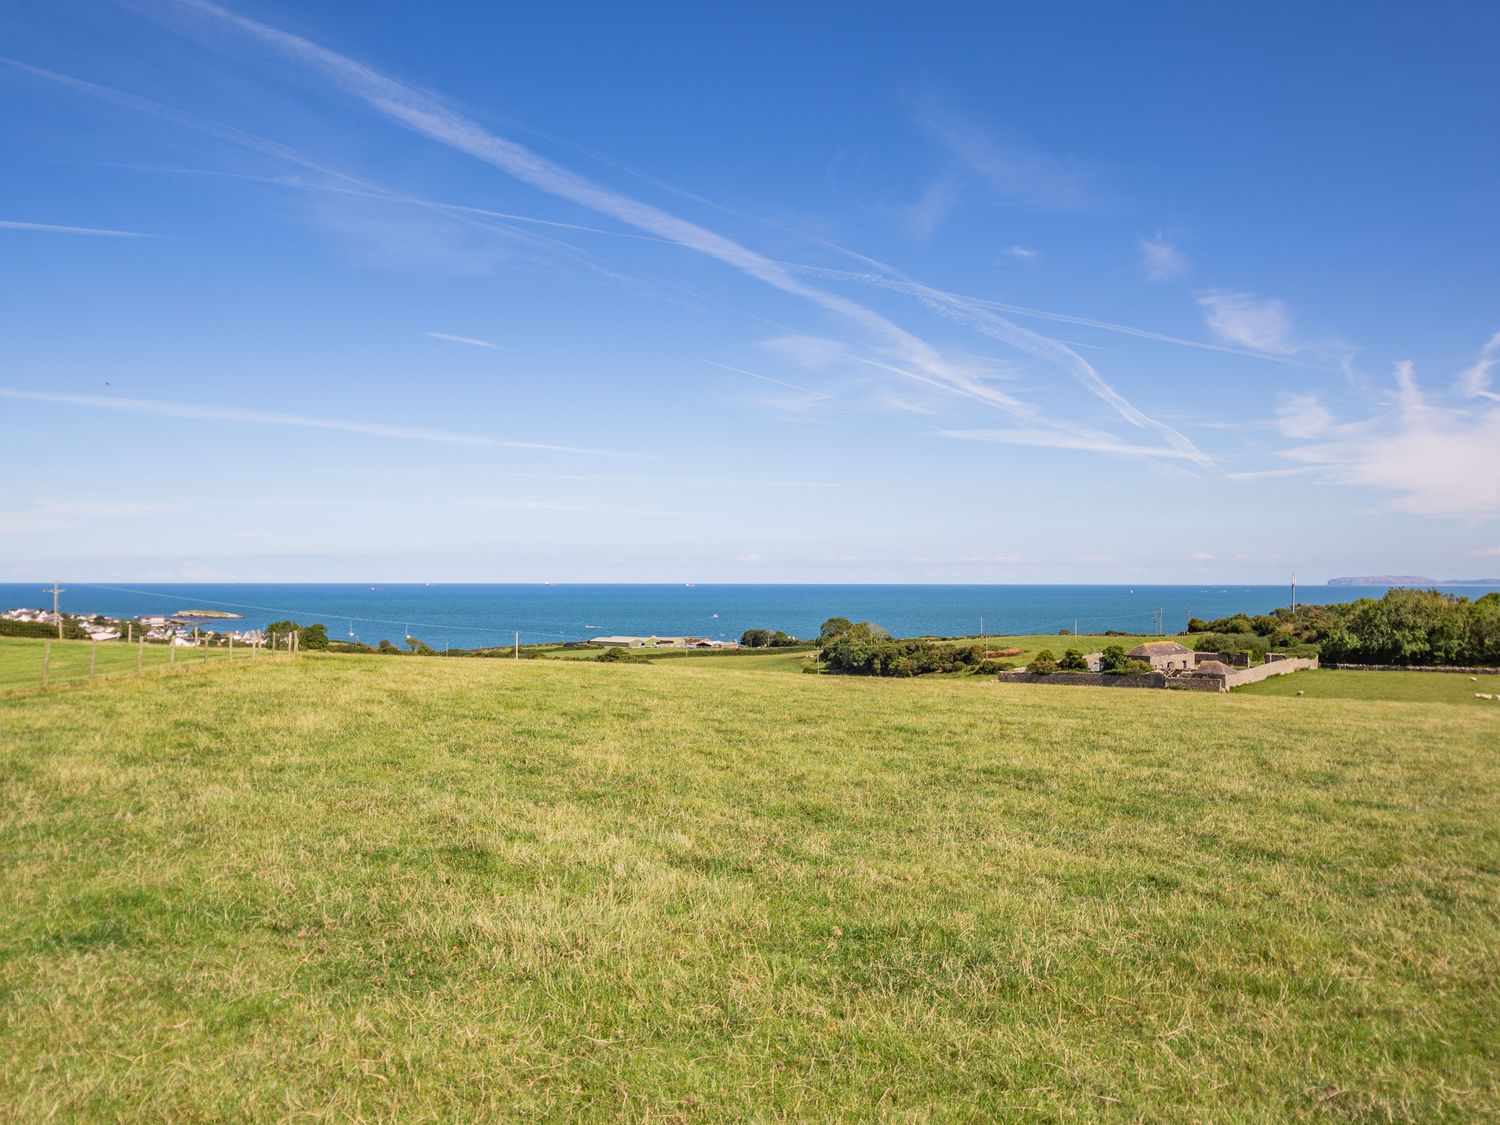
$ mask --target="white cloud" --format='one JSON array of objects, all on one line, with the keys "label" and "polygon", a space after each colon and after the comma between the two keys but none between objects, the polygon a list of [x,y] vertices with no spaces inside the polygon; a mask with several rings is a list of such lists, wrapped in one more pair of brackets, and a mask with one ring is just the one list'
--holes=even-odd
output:
[{"label": "white cloud", "polygon": [[1215,558],[1211,553],[1199,551],[1192,553],[1189,557],[1190,561],[1202,562],[1211,561]]},{"label": "white cloud", "polygon": [[1456,388],[1461,395],[1470,398],[1482,397],[1500,402],[1500,395],[1490,390],[1491,380],[1490,372],[1495,365],[1500,351],[1500,333],[1496,333],[1484,346],[1476,362],[1459,375]]},{"label": "white cloud", "polygon": [[1327,430],[1333,420],[1332,416],[1319,402],[1315,394],[1295,394],[1288,393],[1280,395],[1277,409],[1277,427],[1284,436],[1299,439],[1311,438]]},{"label": "white cloud", "polygon": [[493,343],[482,339],[432,331],[425,331],[421,334],[435,339],[467,345],[480,348],[491,349],[497,346]]},{"label": "white cloud", "polygon": [[1060,211],[1077,210],[1087,207],[1089,172],[1077,166],[1048,156],[1024,138],[992,127],[986,128],[930,98],[917,111],[918,124],[977,176],[998,200],[1014,208],[1035,211]]},{"label": "white cloud", "polygon": [[745,563],[758,563],[762,561],[762,555],[751,553],[749,554],[741,554],[734,557],[734,562]]},{"label": "white cloud", "polygon": [[1068,449],[1111,455],[1119,455],[1170,460],[1197,460],[1192,454],[1175,449],[1126,443],[1110,434],[1067,434],[1043,430],[1003,429],[951,429],[939,431],[937,436],[954,439],[1038,447]]},{"label": "white cloud", "polygon": [[540,451],[632,458],[646,458],[654,455],[531,442],[502,440],[481,435],[397,425],[286,414],[231,407],[218,407],[167,401],[31,391],[0,388],[0,398],[84,407],[155,416],[342,431],[376,437],[467,446],[526,449]]},{"label": "white cloud", "polygon": [[0,229],[111,238],[151,238],[156,236],[140,232],[37,223],[9,220],[0,220]]},{"label": "white cloud", "polygon": [[1028,260],[1034,260],[1040,258],[1040,251],[1033,248],[1020,245],[1015,245],[1006,249],[1005,253],[1013,257]]},{"label": "white cloud", "polygon": [[1500,545],[1491,547],[1478,549],[1468,552],[1471,557],[1491,558],[1500,558]]},{"label": "white cloud", "polygon": [[903,225],[911,236],[921,241],[927,240],[953,209],[959,198],[957,186],[952,177],[942,177],[931,182],[917,201],[906,209],[902,217]]},{"label": "white cloud", "polygon": [[488,499],[480,498],[464,501],[471,506],[499,510],[622,515],[644,517],[676,518],[687,517],[689,513],[678,511],[602,505],[582,505],[524,499]]},{"label": "white cloud", "polygon": [[79,529],[102,520],[137,519],[179,510],[177,505],[129,501],[119,502],[39,500],[29,508],[0,512],[0,534],[20,534]]},{"label": "white cloud", "polygon": [[1290,315],[1284,302],[1278,299],[1259,298],[1249,293],[1217,290],[1199,294],[1197,300],[1204,313],[1205,323],[1217,336],[1228,344],[1270,354],[1289,355],[1297,351],[1298,347],[1290,338],[1291,328]]},{"label": "white cloud", "polygon": [[1437,518],[1476,520],[1500,517],[1500,407],[1486,404],[1473,408],[1457,409],[1429,404],[1417,383],[1410,363],[1397,364],[1395,375],[1396,400],[1384,413],[1365,421],[1335,427],[1336,440],[1290,449],[1284,455],[1320,471],[1323,478],[1334,483],[1374,489],[1390,496],[1386,506],[1390,510]]},{"label": "white cloud", "polygon": [[1168,241],[1159,231],[1154,238],[1140,240],[1138,244],[1141,258],[1141,268],[1149,281],[1163,281],[1182,276],[1190,267],[1189,261],[1178,248]]}]

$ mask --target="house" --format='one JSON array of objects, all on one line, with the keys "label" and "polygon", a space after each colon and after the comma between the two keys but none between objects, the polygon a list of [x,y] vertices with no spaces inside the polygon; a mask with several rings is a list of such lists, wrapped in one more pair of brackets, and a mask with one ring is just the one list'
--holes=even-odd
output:
[{"label": "house", "polygon": [[147,628],[159,628],[167,625],[168,621],[167,617],[159,615],[151,615],[140,617],[140,623]]},{"label": "house", "polygon": [[1165,671],[1173,669],[1189,669],[1193,667],[1196,655],[1192,650],[1174,641],[1157,641],[1140,644],[1126,653],[1127,657],[1148,661],[1154,671]]},{"label": "house", "polygon": [[640,648],[659,644],[656,638],[649,638],[634,636],[603,636],[588,638],[590,644],[608,647],[633,648]]}]

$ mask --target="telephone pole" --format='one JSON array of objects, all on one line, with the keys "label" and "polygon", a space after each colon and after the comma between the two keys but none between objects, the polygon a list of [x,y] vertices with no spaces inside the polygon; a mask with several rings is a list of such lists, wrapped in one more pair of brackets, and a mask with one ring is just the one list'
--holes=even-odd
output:
[{"label": "telephone pole", "polygon": [[1294,571],[1291,577],[1291,608],[1293,616],[1295,616],[1297,607],[1296,592],[1296,576]]},{"label": "telephone pole", "polygon": [[53,599],[53,613],[57,628],[58,640],[63,639],[63,627],[62,620],[59,609],[59,595],[67,590],[60,587],[58,582],[55,578],[51,588]]},{"label": "telephone pole", "polygon": [[515,640],[514,657],[517,661],[520,659],[519,646],[519,630],[514,630],[514,636]]}]

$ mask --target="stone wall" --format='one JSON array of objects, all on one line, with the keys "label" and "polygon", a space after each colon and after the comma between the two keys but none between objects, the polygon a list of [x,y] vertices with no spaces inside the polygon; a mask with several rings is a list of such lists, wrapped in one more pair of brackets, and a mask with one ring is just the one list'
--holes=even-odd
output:
[{"label": "stone wall", "polygon": [[1319,667],[1318,657],[1304,658],[1281,656],[1279,659],[1245,669],[1238,669],[1226,677],[1226,689],[1260,681],[1274,676],[1287,674],[1306,669],[1315,669]]},{"label": "stone wall", "polygon": [[1221,693],[1242,685],[1319,666],[1318,658],[1283,657],[1262,665],[1236,669],[1227,675],[1181,671],[1132,674],[1074,673],[1061,672],[1048,675],[1039,675],[1023,671],[1002,672],[996,677],[1002,683],[1034,683],[1076,686],[1147,688]]},{"label": "stone wall", "polygon": [[1004,683],[1029,683],[1058,684],[1068,686],[1122,687],[1129,688],[1162,688],[1166,686],[1168,677],[1160,672],[1129,674],[1112,674],[1081,672],[1061,672],[1048,675],[1040,675],[1022,671],[999,672],[997,679]]},{"label": "stone wall", "polygon": [[1249,655],[1244,652],[1198,652],[1196,658],[1199,663],[1210,660],[1216,660],[1233,667],[1241,668],[1249,666]]}]

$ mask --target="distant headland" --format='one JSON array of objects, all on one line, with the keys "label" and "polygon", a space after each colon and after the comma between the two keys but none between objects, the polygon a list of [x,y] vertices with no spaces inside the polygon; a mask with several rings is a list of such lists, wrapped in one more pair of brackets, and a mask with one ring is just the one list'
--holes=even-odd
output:
[{"label": "distant headland", "polygon": [[1500,587],[1500,578],[1443,579],[1439,580],[1423,576],[1403,575],[1377,575],[1371,576],[1337,577],[1328,579],[1327,586],[1372,586],[1427,587],[1440,586],[1444,587],[1465,586]]}]

